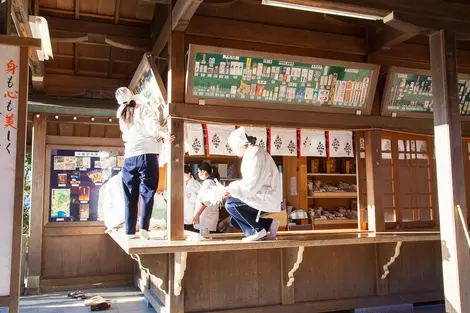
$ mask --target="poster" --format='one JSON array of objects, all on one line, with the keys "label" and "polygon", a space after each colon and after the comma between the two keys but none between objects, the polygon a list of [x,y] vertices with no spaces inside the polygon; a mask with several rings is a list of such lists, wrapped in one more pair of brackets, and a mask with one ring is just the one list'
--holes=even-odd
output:
[{"label": "poster", "polygon": [[[432,81],[431,74],[427,71],[400,68],[392,67],[388,76],[386,88],[384,95],[383,114],[390,115],[399,114],[406,115],[420,113],[428,114],[432,119],[433,106]],[[470,116],[470,79],[463,75],[459,75],[458,86],[458,98],[460,106],[460,114],[463,116]]]},{"label": "poster", "polygon": [[[265,54],[249,51],[198,46],[193,46],[191,52],[190,75],[188,91],[191,102],[198,103],[194,100],[202,99],[210,105],[211,99],[218,100],[238,100],[258,102],[296,104],[300,104],[312,107],[322,107],[347,109],[352,113],[363,111],[368,114],[369,108],[374,95],[378,66],[366,64],[306,58],[297,58],[288,56]],[[261,55],[268,55],[273,58],[266,58]]]},{"label": "poster", "polygon": [[[106,172],[108,179],[112,177],[120,172],[120,168],[116,168],[116,162],[123,159],[123,153],[110,151],[83,151],[52,149],[51,154],[50,193],[50,199],[54,198],[54,202],[50,200],[49,213],[49,222],[64,222],[97,221],[98,215],[98,205],[99,191],[101,187],[106,181],[104,173]],[[66,190],[62,192],[59,190]]]},{"label": "poster", "polygon": [[0,178],[0,199],[2,200],[1,211],[0,228],[2,231],[0,237],[2,244],[0,250],[0,280],[3,282],[0,285],[0,296],[8,296],[10,292],[11,262],[13,222],[15,178],[16,159],[18,108],[19,83],[20,73],[19,69],[20,65],[20,48],[16,46],[0,45],[0,92],[2,96],[0,103],[0,118],[2,127],[0,129]]},{"label": "poster", "polygon": [[52,189],[51,204],[51,215],[55,217],[62,218],[68,217],[70,214],[70,208],[71,194],[70,189]]}]

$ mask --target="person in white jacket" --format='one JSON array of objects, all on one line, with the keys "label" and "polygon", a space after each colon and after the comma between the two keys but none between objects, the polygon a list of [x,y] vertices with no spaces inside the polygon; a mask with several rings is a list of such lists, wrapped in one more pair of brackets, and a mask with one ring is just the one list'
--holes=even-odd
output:
[{"label": "person in white jacket", "polygon": [[148,233],[153,207],[154,197],[158,184],[159,179],[158,174],[158,155],[161,149],[161,139],[173,141],[174,137],[168,134],[160,124],[159,115],[151,103],[148,103],[144,97],[133,95],[131,91],[125,87],[121,87],[116,92],[116,98],[119,104],[116,116],[118,117],[123,139],[125,143],[125,154],[124,164],[122,170],[122,184],[124,192],[125,212],[125,231],[129,238],[136,237],[136,227],[138,212],[138,207],[139,194],[141,199],[140,237],[143,239],[149,239]]},{"label": "person in white jacket", "polygon": [[282,192],[279,171],[274,161],[264,148],[256,146],[256,138],[246,134],[244,127],[240,127],[229,135],[228,143],[236,155],[242,158],[241,171],[242,179],[231,183],[227,188],[225,208],[231,216],[231,223],[234,227],[241,228],[245,235],[244,241],[255,241],[267,236],[268,230],[270,233],[269,239],[274,239],[277,233],[279,226],[279,221],[263,218],[259,218],[261,212],[281,212]]},{"label": "person in white jacket", "polygon": [[195,212],[196,204],[196,199],[198,194],[201,187],[201,183],[194,178],[191,171],[191,167],[189,165],[185,165],[184,170],[184,179],[185,183],[184,192],[185,196],[184,197],[184,230],[190,231],[197,232],[193,225],[193,220]]},{"label": "person in white jacket", "polygon": [[210,232],[216,232],[219,218],[219,205],[212,203],[208,200],[210,189],[217,185],[216,184],[215,180],[221,179],[217,169],[206,162],[202,162],[198,167],[198,176],[203,182],[196,200],[196,208],[193,220],[194,228],[198,230],[205,227]]}]

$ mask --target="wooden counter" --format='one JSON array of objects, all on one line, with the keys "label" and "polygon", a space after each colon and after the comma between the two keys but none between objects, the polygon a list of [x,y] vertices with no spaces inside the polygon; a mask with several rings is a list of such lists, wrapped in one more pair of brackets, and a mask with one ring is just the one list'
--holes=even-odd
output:
[{"label": "wooden counter", "polygon": [[[440,237],[438,232],[410,232],[380,233],[349,231],[303,231],[299,232],[279,232],[278,237],[274,240],[266,240],[247,243],[241,241],[242,236],[239,234],[217,234],[211,235],[211,239],[200,241],[170,241],[163,239],[163,235],[158,237],[162,238],[145,241],[139,240],[128,240],[125,235],[121,232],[110,233],[110,235],[126,253],[143,255],[148,254],[159,254],[181,252],[196,252],[227,251],[240,250],[293,248],[301,246],[306,247],[369,244],[407,242],[439,241]],[[192,233],[186,232],[186,237]]]},{"label": "wooden counter", "polygon": [[162,238],[147,241],[127,240],[122,232],[109,234],[137,263],[134,282],[144,293],[147,299],[158,312],[175,313],[189,312],[272,313],[288,312],[305,313],[326,312],[381,305],[435,301],[443,300],[441,253],[440,236],[438,232],[418,232],[378,233],[351,231],[305,231],[301,232],[280,232],[277,239],[248,243],[242,242],[240,234],[212,235],[213,239],[204,241],[168,241]]}]

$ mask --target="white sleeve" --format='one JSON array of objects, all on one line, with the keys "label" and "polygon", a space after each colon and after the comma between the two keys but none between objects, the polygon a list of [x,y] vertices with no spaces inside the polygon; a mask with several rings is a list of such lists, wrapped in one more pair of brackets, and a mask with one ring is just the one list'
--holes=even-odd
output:
[{"label": "white sleeve", "polygon": [[148,105],[142,105],[142,113],[141,111],[143,123],[146,130],[151,136],[156,137],[165,137],[166,134],[163,127],[161,126],[159,121],[158,114]]},{"label": "white sleeve", "polygon": [[250,166],[250,170],[243,174],[243,178],[241,180],[230,183],[229,187],[229,191],[232,197],[239,198],[247,198],[255,195],[261,188],[263,184],[264,176],[263,172],[264,164],[263,156],[256,153],[252,158],[252,160],[242,160],[245,162],[249,161]]}]

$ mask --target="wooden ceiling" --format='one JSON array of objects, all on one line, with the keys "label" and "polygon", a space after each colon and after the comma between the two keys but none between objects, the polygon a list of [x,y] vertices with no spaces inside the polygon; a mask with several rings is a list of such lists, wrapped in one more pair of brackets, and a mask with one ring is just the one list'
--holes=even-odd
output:
[{"label": "wooden ceiling", "polygon": [[36,15],[43,16],[48,20],[54,58],[45,62],[44,90],[32,90],[37,93],[44,93],[49,96],[84,96],[88,98],[113,98],[115,89],[120,86],[127,86],[141,59],[144,52],[150,50],[150,26],[155,10],[155,4],[139,0],[32,0],[31,4],[30,13]]}]

